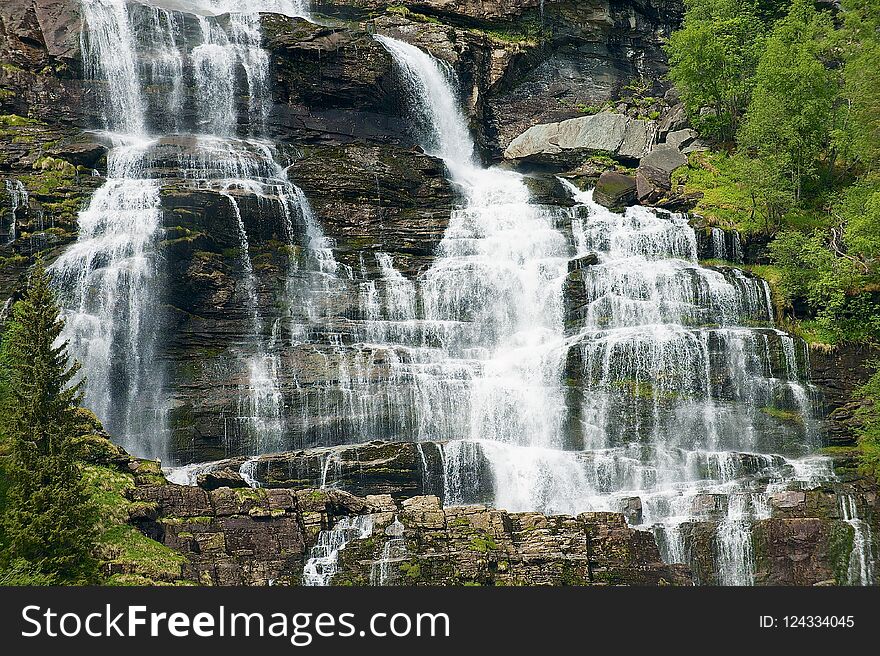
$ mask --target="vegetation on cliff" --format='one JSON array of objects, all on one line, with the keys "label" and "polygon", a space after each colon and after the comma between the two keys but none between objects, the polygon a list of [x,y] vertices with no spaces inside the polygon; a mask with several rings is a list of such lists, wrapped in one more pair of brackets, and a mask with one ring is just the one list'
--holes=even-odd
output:
[{"label": "vegetation on cliff", "polygon": [[21,300],[15,305],[0,344],[0,570],[0,585],[45,585],[97,583],[122,584],[152,584],[179,580],[184,557],[139,533],[128,521],[133,506],[126,493],[135,487],[135,477],[163,479],[156,463],[134,461],[106,438],[95,415],[81,407],[79,366],[70,359],[66,342],[61,341],[63,323],[47,273],[39,262],[32,272]]},{"label": "vegetation on cliff", "polygon": [[[715,152],[692,155],[688,166],[679,172],[687,192],[704,192],[696,210],[715,224],[736,228],[760,241],[769,240],[767,259],[774,268],[775,288],[796,330],[810,342],[834,345],[846,343],[875,344],[880,341],[880,76],[880,2],[876,0],[842,0],[839,7],[819,9],[809,0],[765,0],[757,3],[722,0],[687,0],[687,14],[682,29],[673,35],[667,47],[671,66],[670,77],[676,84],[695,124],[705,135],[715,139]],[[861,392],[865,400],[863,445],[877,444],[880,422],[880,377],[876,376]]]},{"label": "vegetation on cliff", "polygon": [[92,555],[95,514],[82,479],[81,468],[75,454],[78,422],[77,409],[81,399],[80,385],[75,382],[79,366],[70,362],[66,342],[59,342],[63,327],[55,297],[42,264],[38,263],[29,281],[23,297],[15,306],[12,320],[3,337],[3,385],[2,430],[9,449],[8,482],[3,521],[3,559],[17,567],[22,567],[58,583],[93,583],[97,578],[97,562]]}]

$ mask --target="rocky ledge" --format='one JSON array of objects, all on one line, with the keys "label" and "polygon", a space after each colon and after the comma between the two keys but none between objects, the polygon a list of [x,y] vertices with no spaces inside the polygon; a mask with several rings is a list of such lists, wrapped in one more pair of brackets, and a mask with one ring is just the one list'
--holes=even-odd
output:
[{"label": "rocky ledge", "polygon": [[130,519],[145,535],[186,556],[182,577],[206,585],[299,585],[312,548],[325,532],[354,517],[364,518],[358,525],[367,528],[339,551],[338,570],[331,582],[336,585],[398,584],[403,585],[689,585],[691,581],[687,566],[663,564],[652,534],[629,529],[622,515],[614,513],[587,513],[574,517],[507,512],[480,506],[443,508],[436,496],[417,496],[398,503],[389,495],[356,496],[338,490],[240,489],[223,488],[209,491],[196,487],[168,484],[140,486],[134,492]]}]

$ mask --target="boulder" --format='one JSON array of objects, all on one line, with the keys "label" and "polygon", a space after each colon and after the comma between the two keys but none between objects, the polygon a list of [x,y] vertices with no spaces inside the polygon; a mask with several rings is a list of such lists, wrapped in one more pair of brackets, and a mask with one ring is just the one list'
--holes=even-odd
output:
[{"label": "boulder", "polygon": [[216,490],[222,488],[245,488],[249,486],[244,480],[239,473],[228,468],[222,469],[201,474],[197,478],[197,483],[200,488],[210,491]]},{"label": "boulder", "polygon": [[[632,120],[620,114],[603,112],[598,114],[571,119],[557,123],[544,124],[531,127],[512,141],[505,151],[504,158],[510,160],[525,160],[538,161],[547,160],[549,156],[559,155],[565,151],[603,151],[617,153],[623,143],[628,124]],[[638,128],[633,133],[633,147],[638,143]]]},{"label": "boulder", "polygon": [[638,200],[643,203],[654,203],[665,197],[671,189],[671,176],[676,169],[687,164],[687,158],[674,146],[663,144],[654,149],[642,159],[636,173],[636,180]]},{"label": "boulder", "polygon": [[689,145],[697,138],[698,134],[696,131],[690,128],[687,128],[668,133],[666,136],[665,144],[679,149],[680,150]]},{"label": "boulder", "polygon": [[682,130],[688,126],[688,119],[685,106],[681,102],[669,107],[661,114],[658,124],[658,132],[662,139],[671,132]]},{"label": "boulder", "polygon": [[656,130],[656,123],[653,121],[639,120],[629,120],[626,124],[623,140],[617,152],[621,158],[630,159],[640,159],[647,154],[652,144]]},{"label": "boulder", "polygon": [[632,176],[613,171],[605,171],[600,176],[596,184],[593,197],[594,201],[611,209],[619,209],[635,203],[637,196],[637,188],[636,179]]}]

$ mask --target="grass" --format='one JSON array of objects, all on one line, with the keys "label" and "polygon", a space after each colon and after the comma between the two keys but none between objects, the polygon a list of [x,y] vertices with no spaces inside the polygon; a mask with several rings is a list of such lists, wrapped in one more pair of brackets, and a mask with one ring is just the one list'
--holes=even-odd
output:
[{"label": "grass", "polygon": [[182,565],[187,561],[183,555],[145,536],[134,527],[128,524],[129,512],[133,505],[126,494],[135,487],[133,476],[108,466],[86,465],[83,469],[83,477],[98,511],[100,535],[97,540],[97,550],[100,557],[114,573],[105,581],[109,585],[147,585],[179,583],[182,575]]},{"label": "grass", "polygon": [[710,225],[737,229],[744,234],[758,232],[763,226],[753,218],[751,197],[745,186],[737,178],[737,172],[733,158],[722,152],[699,152],[690,154],[688,164],[676,170],[673,174],[673,180],[684,185],[685,194],[699,193],[703,195],[696,205],[694,212],[704,217]]}]

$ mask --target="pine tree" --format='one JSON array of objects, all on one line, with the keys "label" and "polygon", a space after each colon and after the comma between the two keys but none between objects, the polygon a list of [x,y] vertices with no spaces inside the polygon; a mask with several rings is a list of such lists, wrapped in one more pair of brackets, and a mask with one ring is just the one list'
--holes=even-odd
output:
[{"label": "pine tree", "polygon": [[4,404],[2,421],[11,452],[10,481],[4,523],[6,543],[3,558],[6,563],[22,560],[34,564],[40,573],[54,578],[56,583],[79,584],[94,582],[97,577],[97,564],[91,554],[96,518],[82,480],[81,470],[75,454],[77,419],[76,411],[81,399],[80,383],[74,381],[80,366],[70,362],[66,342],[60,341],[63,324],[48,275],[39,262],[34,269],[23,297],[15,306],[3,342],[3,362],[8,401]]}]

